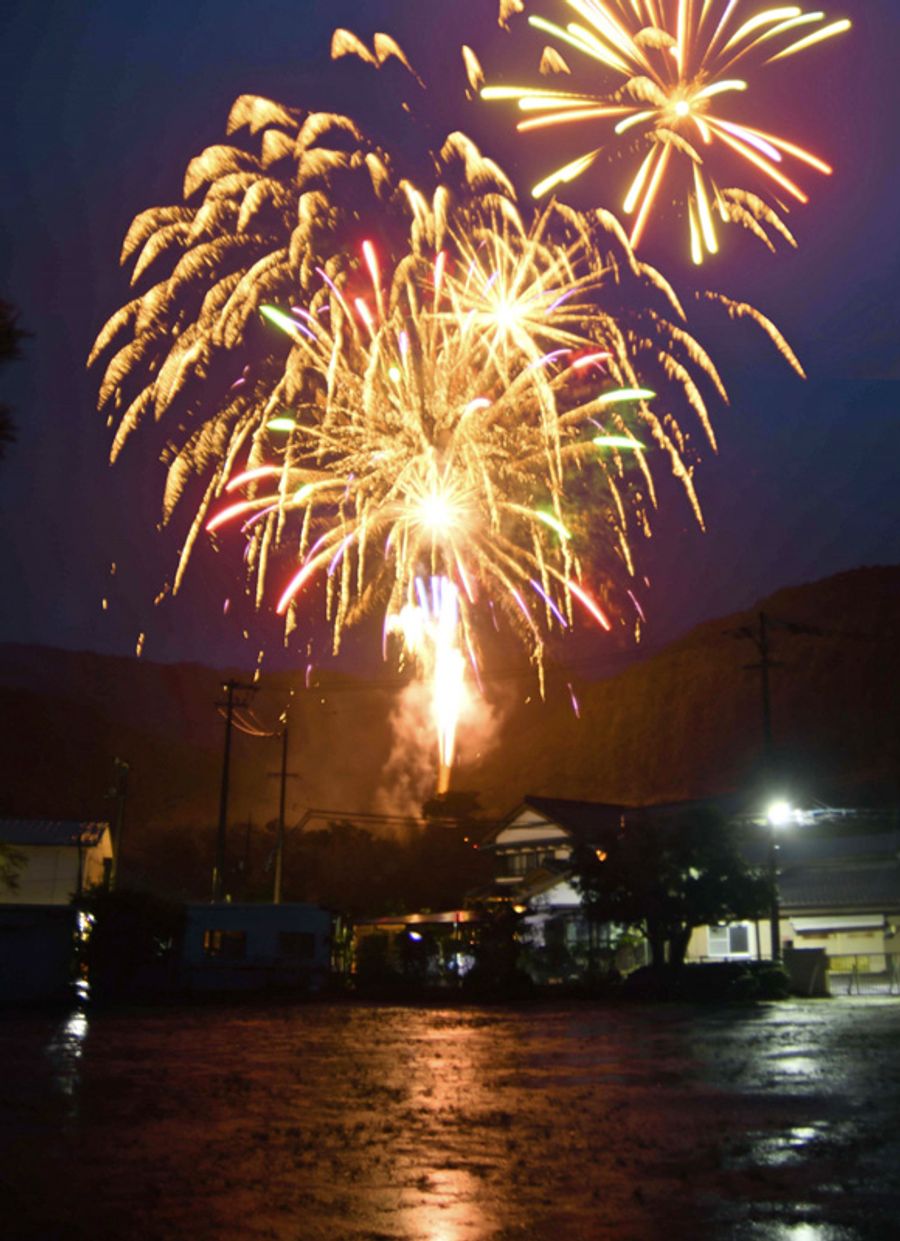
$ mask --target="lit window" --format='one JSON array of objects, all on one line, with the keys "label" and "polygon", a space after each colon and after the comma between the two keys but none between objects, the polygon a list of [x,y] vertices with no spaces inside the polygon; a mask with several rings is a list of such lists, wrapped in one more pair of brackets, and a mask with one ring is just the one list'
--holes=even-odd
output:
[{"label": "lit window", "polygon": [[709,956],[716,957],[750,956],[750,929],[747,923],[739,923],[726,926],[708,927],[709,945]]},{"label": "lit window", "polygon": [[208,958],[223,960],[236,960],[243,959],[246,955],[246,933],[242,931],[209,929],[204,931],[203,942],[204,955]]}]

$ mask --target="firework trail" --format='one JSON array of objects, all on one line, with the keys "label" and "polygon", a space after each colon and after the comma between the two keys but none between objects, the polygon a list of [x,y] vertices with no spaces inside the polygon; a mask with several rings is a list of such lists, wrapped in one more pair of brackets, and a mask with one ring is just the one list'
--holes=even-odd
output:
[{"label": "firework trail", "polygon": [[[793,5],[764,8],[737,0],[564,0],[574,19],[563,27],[533,14],[528,24],[592,61],[603,88],[586,91],[491,85],[480,90],[484,100],[514,100],[526,117],[516,125],[522,133],[549,127],[600,125],[609,132],[604,140],[540,179],[531,192],[537,198],[585,173],[603,152],[620,146],[638,162],[620,204],[624,215],[632,219],[630,243],[637,247],[663,194],[682,203],[687,217],[691,258],[697,265],[719,249],[716,220],[743,226],[772,250],[769,228],[796,244],[778,211],[750,189],[719,186],[715,173],[723,161],[753,175],[774,194],[782,212],[784,196],[804,204],[809,198],[785,168],[795,161],[825,175],[833,171],[822,159],[792,142],[727,115],[729,101],[748,92],[748,80],[738,75],[798,54],[849,29],[849,19],[827,22],[823,11],[806,12]],[[567,62],[554,48],[546,48],[541,71],[572,73]]]}]

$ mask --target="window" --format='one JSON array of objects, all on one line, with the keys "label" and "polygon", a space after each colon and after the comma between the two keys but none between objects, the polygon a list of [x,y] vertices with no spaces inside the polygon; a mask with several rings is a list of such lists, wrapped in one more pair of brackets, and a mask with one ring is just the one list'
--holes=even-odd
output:
[{"label": "window", "polygon": [[525,874],[528,867],[526,854],[521,852],[506,854],[504,859],[505,865],[504,874],[511,876],[520,876]]},{"label": "window", "polygon": [[279,956],[293,961],[312,960],[315,953],[315,935],[311,932],[281,931],[279,935]]},{"label": "window", "polygon": [[203,944],[204,954],[207,958],[223,960],[242,960],[246,955],[246,935],[245,931],[206,929],[203,936]]},{"label": "window", "polygon": [[515,852],[511,852],[504,855],[504,866],[503,873],[508,876],[524,876],[539,868],[553,869],[557,861],[553,850],[522,850]]},{"label": "window", "polygon": [[731,954],[738,955],[749,955],[750,949],[750,944],[749,927],[745,924],[737,924],[729,927],[729,950]]},{"label": "window", "polygon": [[750,929],[747,923],[738,923],[726,926],[708,927],[709,956],[714,957],[750,956]]}]

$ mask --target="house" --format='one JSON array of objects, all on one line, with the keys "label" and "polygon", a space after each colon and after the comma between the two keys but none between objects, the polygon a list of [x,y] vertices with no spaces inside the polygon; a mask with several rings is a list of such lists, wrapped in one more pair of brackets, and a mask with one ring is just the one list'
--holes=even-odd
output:
[{"label": "house", "polygon": [[[896,817],[892,812],[821,808],[793,811],[789,821],[778,833],[777,868],[780,949],[820,949],[826,958],[833,988],[841,986],[841,977],[881,975],[900,992],[900,833],[894,825]],[[703,927],[694,931],[688,950],[688,959],[735,959],[771,956],[771,939],[768,918],[754,923],[736,923],[726,927]],[[744,850],[748,859],[763,865],[768,852],[769,825],[760,818],[744,824],[746,835]]]},{"label": "house", "polygon": [[186,922],[182,950],[182,982],[189,991],[242,992],[270,989],[313,991],[320,989],[330,973],[334,918],[329,911],[307,904],[243,904],[242,903],[189,904],[186,908]]},{"label": "house", "polygon": [[18,872],[16,887],[0,894],[0,899],[7,904],[48,905],[68,905],[74,896],[94,885],[105,881],[112,864],[112,846],[109,824],[104,822],[0,819],[0,840],[24,860]]},{"label": "house", "polygon": [[480,849],[496,857],[495,880],[490,890],[475,895],[482,899],[506,901],[524,916],[527,969],[537,981],[553,981],[572,977],[604,959],[623,973],[646,962],[645,945],[627,941],[615,946],[623,937],[614,927],[600,927],[583,916],[580,894],[572,884],[572,855],[578,847],[601,849],[605,839],[616,833],[635,809],[622,805],[528,796],[480,843]]}]

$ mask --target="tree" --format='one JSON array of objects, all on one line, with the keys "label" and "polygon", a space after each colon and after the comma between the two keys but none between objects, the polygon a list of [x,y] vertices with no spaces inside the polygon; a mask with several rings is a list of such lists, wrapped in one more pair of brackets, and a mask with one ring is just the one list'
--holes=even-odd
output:
[{"label": "tree", "polygon": [[531,980],[523,968],[521,960],[523,950],[521,938],[523,915],[510,905],[485,904],[480,909],[472,948],[475,960],[474,966],[464,977],[466,991],[481,998],[510,998],[520,994],[527,994],[531,987]]},{"label": "tree", "polygon": [[769,877],[749,866],[741,855],[736,830],[718,811],[702,808],[667,817],[650,816],[627,823],[602,843],[602,847],[583,848],[575,854],[576,883],[583,896],[585,913],[591,920],[639,928],[648,940],[653,967],[681,966],[693,928],[754,917],[766,912],[772,898]]},{"label": "tree", "polygon": [[148,892],[118,888],[112,892],[98,885],[74,900],[74,905],[89,918],[90,934],[80,945],[80,958],[87,971],[93,997],[103,1000],[124,999],[164,989],[172,984],[185,922],[185,906],[159,898]]},{"label": "tree", "polygon": [[3,842],[0,842],[0,891],[17,891],[19,884],[19,871],[25,866],[25,855]]},{"label": "tree", "polygon": [[[0,366],[21,356],[19,343],[27,334],[17,326],[17,315],[10,304],[0,299]],[[4,454],[6,445],[14,441],[15,436],[9,407],[0,402],[0,459]]]}]

